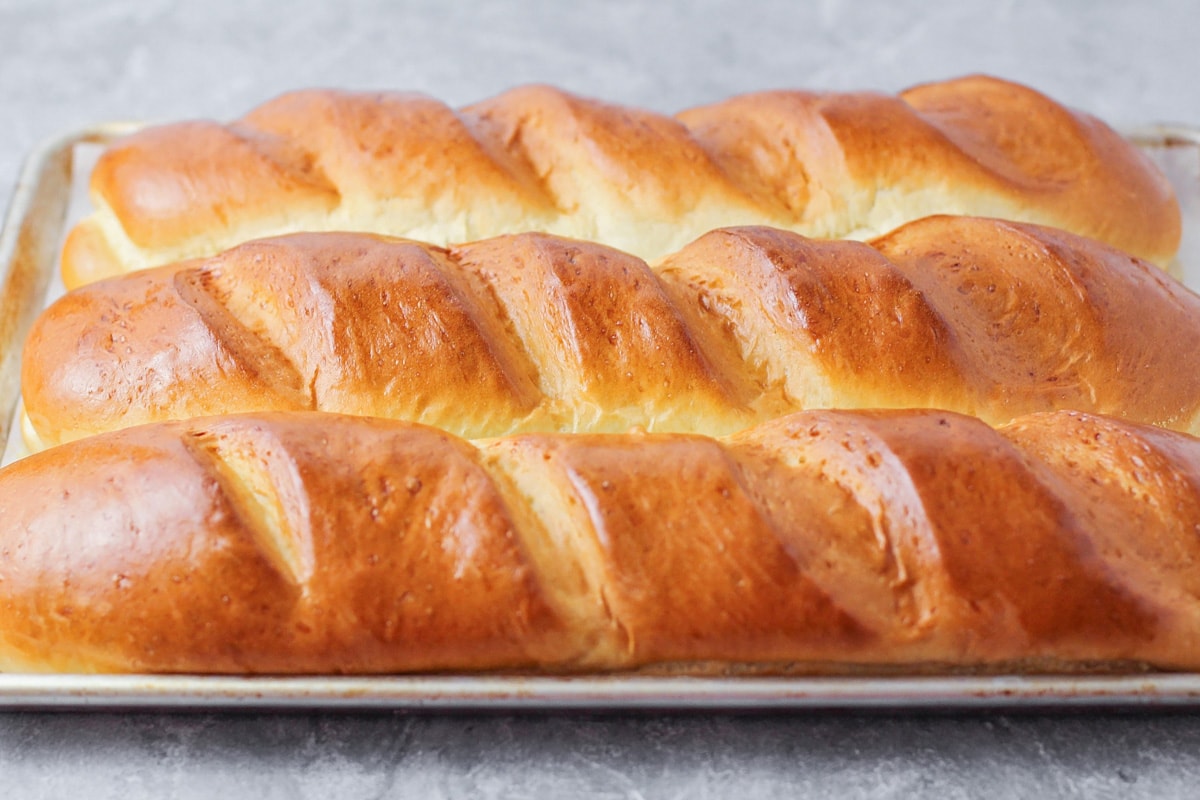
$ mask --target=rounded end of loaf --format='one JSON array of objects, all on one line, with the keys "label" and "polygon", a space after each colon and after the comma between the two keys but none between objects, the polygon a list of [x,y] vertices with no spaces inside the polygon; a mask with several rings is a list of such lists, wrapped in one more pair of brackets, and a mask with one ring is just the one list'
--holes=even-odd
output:
[{"label": "rounded end of loaf", "polygon": [[109,240],[97,220],[93,217],[81,221],[70,230],[65,240],[61,257],[61,274],[65,286],[69,290],[129,271],[129,266],[118,257],[110,245]]},{"label": "rounded end of loaf", "polygon": [[[168,273],[158,269],[92,282],[63,296],[39,314],[24,342],[21,363],[21,383],[27,444],[42,449],[108,430],[128,427],[150,421],[139,393],[167,375],[156,373],[146,358],[133,365],[129,360],[135,349],[163,346],[162,353],[169,361],[175,341],[163,342],[160,338],[144,339],[142,334],[155,326],[122,325],[118,315],[123,304],[138,297],[149,300],[143,311],[163,323],[178,311],[171,305],[161,305],[148,275]],[[118,323],[111,327],[97,325],[102,318]]]},{"label": "rounded end of loaf", "polygon": [[786,227],[812,236],[868,238],[925,215],[952,214],[1003,218],[1055,226],[1105,242],[1165,268],[1179,247],[1182,217],[1171,185],[1154,164],[1132,144],[1096,118],[1069,109],[1030,88],[987,76],[974,76],[918,86],[894,96],[868,92],[844,93],[779,90],[747,94],[678,114],[714,160],[758,197],[764,197],[790,212]]},{"label": "rounded end of loaf", "polygon": [[1192,431],[1200,409],[1200,298],[1149,264],[1096,241],[1043,226],[992,219],[942,215],[914,221],[867,243],[815,240],[777,229],[750,227],[715,230],[659,264],[698,338],[725,368],[789,399],[792,409],[822,407],[867,408],[936,407],[952,409],[998,423],[1035,411],[1076,408]]},{"label": "rounded end of loaf", "polygon": [[103,432],[153,422],[226,412],[270,410],[302,410],[312,406],[289,363],[219,310],[207,313],[203,292],[188,293],[198,262],[185,262],[104,279],[69,292],[44,310],[34,322],[24,344],[21,365],[22,398],[31,429],[42,446],[49,447]]},{"label": "rounded end of loaf", "polygon": [[537,582],[506,506],[472,446],[432,429],[361,419],[311,415],[263,415],[141,427],[75,442],[28,457],[0,471],[0,597],[0,663],[31,671],[366,674],[419,671],[528,668],[544,662],[571,664],[579,650]]},{"label": "rounded end of loaf", "polygon": [[987,75],[975,75],[912,87],[899,96],[969,156],[1012,187],[1014,214],[989,214],[1057,227],[1098,240],[1166,269],[1178,251],[1182,234],[1182,214],[1172,185],[1150,158],[1097,117],[1064,106],[1030,87]]},{"label": "rounded end of loaf", "polygon": [[925,297],[957,331],[955,349],[973,352],[968,382],[979,401],[971,411],[997,424],[1019,414],[1068,408],[1104,414],[1183,431],[1197,431],[1200,414],[1200,298],[1153,265],[1099,241],[1043,225],[971,217],[937,216],[912,222],[870,242],[885,257],[904,268]]},{"label": "rounded end of loaf", "polygon": [[225,126],[211,121],[189,121],[141,129],[111,144],[100,157],[90,177],[90,191],[98,210],[76,226],[85,230],[64,257],[64,275],[72,286],[113,273],[109,265],[115,257],[124,272],[212,254],[227,246],[297,227],[324,227],[319,223],[340,203],[340,197],[307,152],[282,137],[236,124]]}]

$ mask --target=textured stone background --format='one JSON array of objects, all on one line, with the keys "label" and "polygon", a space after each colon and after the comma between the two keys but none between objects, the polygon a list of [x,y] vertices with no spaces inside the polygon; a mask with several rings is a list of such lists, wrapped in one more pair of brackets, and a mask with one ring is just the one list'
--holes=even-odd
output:
[{"label": "textured stone background", "polygon": [[[1139,3],[991,0],[934,3],[889,1],[589,2],[456,3],[439,0],[406,3],[297,0],[95,0],[0,0],[0,196],[9,196],[23,154],[40,139],[103,118],[232,117],[284,89],[312,85],[419,89],[458,104],[479,99],[517,83],[542,80],[606,98],[671,110],[753,89],[783,86],[896,89],[915,82],[981,70],[1019,80],[1122,126],[1151,121],[1200,122],[1200,4],[1190,0]],[[853,797],[1164,797],[1194,795],[1200,764],[1200,714],[866,716],[824,713],[768,716],[688,715],[615,716],[0,714],[0,794],[6,797],[158,798],[169,797],[339,798],[471,796],[726,797],[820,796]]]},{"label": "textured stone background", "polygon": [[1027,83],[1118,124],[1167,119],[1200,122],[1200,10],[1194,0],[1127,2],[1120,0],[954,0],[948,3],[907,0],[698,0],[683,2],[525,0],[513,3],[280,0],[0,0],[0,190],[9,185],[22,152],[39,138],[102,118],[162,120],[188,116],[233,117],[284,89],[306,86],[416,89],[457,104],[477,100],[521,82],[553,82],[570,89],[666,111],[725,97],[736,92],[773,87],[900,89],[913,83],[981,70]]}]

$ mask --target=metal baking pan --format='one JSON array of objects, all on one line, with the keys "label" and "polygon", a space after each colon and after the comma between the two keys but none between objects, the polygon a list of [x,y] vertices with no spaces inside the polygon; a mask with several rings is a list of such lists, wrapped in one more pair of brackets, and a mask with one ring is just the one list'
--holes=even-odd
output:
[{"label": "metal baking pan", "polygon": [[[0,708],[111,709],[115,708],[228,709],[273,708],[527,710],[572,709],[680,709],[692,710],[840,708],[914,710],[997,707],[1015,709],[1122,707],[1139,708],[1200,706],[1200,673],[1140,673],[1133,675],[1089,675],[877,677],[687,677],[631,675],[564,677],[497,675],[466,676],[274,677],[48,675],[0,674]],[[36,314],[63,291],[57,264],[64,232],[87,211],[86,179],[102,145],[137,126],[126,123],[108,123],[60,137],[33,151],[24,165],[0,237],[0,422],[0,446],[5,464],[24,454],[19,425],[20,346]],[[1128,136],[1163,168],[1178,192],[1184,216],[1184,239],[1173,271],[1194,289],[1200,289],[1200,128],[1154,126],[1129,132]]]}]

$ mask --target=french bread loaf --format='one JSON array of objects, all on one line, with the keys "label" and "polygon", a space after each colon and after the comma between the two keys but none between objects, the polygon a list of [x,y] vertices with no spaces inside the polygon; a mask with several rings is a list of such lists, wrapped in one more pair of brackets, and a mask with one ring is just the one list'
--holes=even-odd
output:
[{"label": "french bread loaf", "polygon": [[0,471],[0,665],[6,670],[227,673],[393,673],[419,671],[527,670],[556,673],[642,669],[691,673],[987,670],[1200,669],[1200,440],[1162,429],[1069,411],[1028,416],[998,430],[948,411],[803,411],[723,439],[677,434],[574,435],[532,434],[472,444],[433,429],[384,420],[301,412],[223,417],[145,426],[86,439],[26,458]]},{"label": "french bread loaf", "polygon": [[47,310],[32,328],[23,357],[23,396],[36,447],[149,421],[243,411],[311,409],[419,421],[471,438],[534,430],[614,432],[632,428],[722,434],[804,407],[934,407],[954,409],[998,424],[1032,411],[1077,408],[1190,431],[1200,430],[1200,299],[1155,268],[1099,243],[1049,228],[977,218],[935,217],[914,222],[870,243],[820,241],[756,226],[713,231],[651,269],[643,260],[603,246],[541,234],[518,234],[448,249],[360,234],[300,234],[249,243],[211,259],[116,278],[74,291]]},{"label": "french bread loaf", "polygon": [[1051,225],[1100,239],[1162,267],[1179,247],[1180,211],[1169,184],[1146,158],[1098,119],[1067,109],[1027,87],[979,75],[911,88],[898,96],[777,91],[745,95],[671,117],[599,102],[543,86],[523,87],[460,110],[416,94],[304,91],[283,95],[229,125],[197,121],[147,128],[113,145],[101,158],[90,180],[95,212],[70,232],[62,259],[68,288],[117,273],[215,253],[251,239],[295,231],[352,230],[415,238],[442,245],[534,230],[593,240],[655,261],[714,228],[746,224],[769,225],[823,238],[870,238],[919,217],[940,213],[992,216]]}]

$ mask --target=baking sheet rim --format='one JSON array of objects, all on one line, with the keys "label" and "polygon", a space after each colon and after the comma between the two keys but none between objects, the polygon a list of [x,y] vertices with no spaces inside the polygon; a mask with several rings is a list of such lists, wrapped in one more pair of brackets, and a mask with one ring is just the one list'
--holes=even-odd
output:
[{"label": "baking sheet rim", "polygon": [[[324,708],[396,710],[547,710],[556,709],[627,710],[631,709],[724,710],[831,708],[910,710],[951,708],[1170,707],[1193,706],[1200,702],[1200,674],[1141,673],[1121,676],[1032,675],[893,677],[729,677],[707,678],[628,676],[543,677],[492,675],[448,676],[275,677],[152,675],[0,674],[0,708],[108,709],[129,708],[192,709],[301,709]],[[72,152],[78,144],[102,142],[139,127],[136,122],[103,123],[50,139],[31,152],[23,166],[0,234],[0,309],[7,315],[29,298],[9,296],[28,287],[16,272],[31,250],[51,251],[46,240],[60,241],[72,184]],[[17,396],[5,381],[29,325],[4,325],[5,341],[0,341],[0,412],[6,414],[0,432],[0,451],[8,435]],[[1200,128],[1155,125],[1128,132],[1128,139],[1143,147],[1179,143],[1200,146]],[[58,261],[40,257],[35,265],[42,294]],[[54,192],[54,167],[66,170],[66,196],[42,197],[48,185]],[[37,218],[42,205],[52,205],[63,213],[50,232],[44,229],[51,221]]]}]

